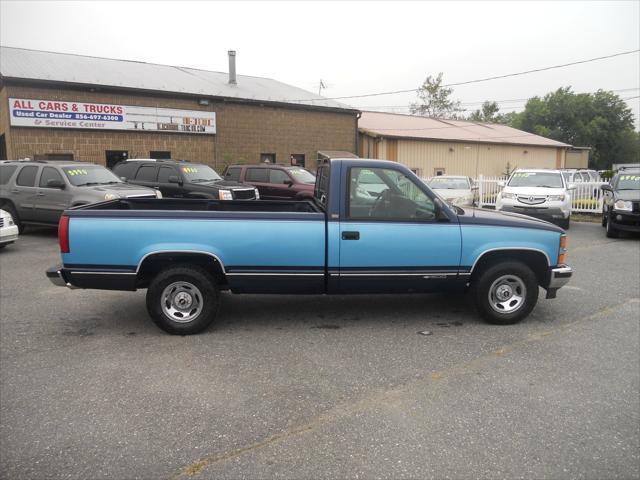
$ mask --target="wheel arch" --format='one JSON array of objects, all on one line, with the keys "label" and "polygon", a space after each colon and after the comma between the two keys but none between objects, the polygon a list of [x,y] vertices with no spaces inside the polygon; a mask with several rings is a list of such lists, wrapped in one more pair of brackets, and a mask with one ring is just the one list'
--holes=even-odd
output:
[{"label": "wheel arch", "polygon": [[530,248],[497,248],[484,251],[477,257],[471,269],[470,276],[470,281],[473,282],[485,269],[499,261],[520,261],[529,267],[535,274],[540,286],[548,284],[549,269],[551,265],[551,261],[546,252],[542,250]]},{"label": "wheel arch", "polygon": [[223,263],[218,256],[210,252],[185,250],[167,250],[150,252],[144,255],[139,262],[136,269],[137,281],[138,287],[143,288],[147,286],[155,276],[167,266],[178,264],[193,264],[198,265],[206,269],[215,279],[219,287],[226,287],[226,271]]}]

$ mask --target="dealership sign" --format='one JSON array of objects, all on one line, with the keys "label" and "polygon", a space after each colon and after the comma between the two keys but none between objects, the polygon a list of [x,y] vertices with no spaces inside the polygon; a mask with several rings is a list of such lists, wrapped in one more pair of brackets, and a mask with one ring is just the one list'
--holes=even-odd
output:
[{"label": "dealership sign", "polygon": [[145,107],[46,100],[9,98],[10,122],[12,126],[85,129],[188,133],[193,134],[216,134],[216,121],[215,112],[211,112]]}]

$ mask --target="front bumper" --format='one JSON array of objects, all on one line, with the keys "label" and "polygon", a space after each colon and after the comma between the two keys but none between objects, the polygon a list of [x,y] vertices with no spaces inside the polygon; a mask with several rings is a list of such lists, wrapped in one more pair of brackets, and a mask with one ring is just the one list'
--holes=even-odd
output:
[{"label": "front bumper", "polygon": [[610,215],[608,221],[611,221],[612,225],[615,229],[624,231],[633,232],[640,232],[640,213],[626,211],[612,210]]},{"label": "front bumper", "polygon": [[550,277],[548,286],[546,290],[556,290],[567,284],[572,276],[573,272],[572,268],[567,265],[559,265],[550,270]]},{"label": "front bumper", "polygon": [[10,243],[14,242],[18,239],[19,231],[17,226],[13,225],[12,226],[8,226],[0,228],[0,244]]},{"label": "front bumper", "polygon": [[566,219],[570,216],[570,211],[565,211],[559,207],[542,207],[524,206],[507,204],[503,204],[496,209],[499,211],[517,213],[549,221],[557,221]]}]

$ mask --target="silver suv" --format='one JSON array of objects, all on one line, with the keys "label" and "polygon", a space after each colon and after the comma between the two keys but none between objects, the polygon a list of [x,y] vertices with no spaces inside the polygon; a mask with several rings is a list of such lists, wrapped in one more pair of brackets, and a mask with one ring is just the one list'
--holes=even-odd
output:
[{"label": "silver suv", "polygon": [[153,189],[125,183],[105,167],[89,163],[69,161],[19,161],[0,161],[0,208],[10,213],[22,233],[25,224],[57,225],[60,216],[65,209],[75,206],[120,198],[161,198],[161,193]]}]

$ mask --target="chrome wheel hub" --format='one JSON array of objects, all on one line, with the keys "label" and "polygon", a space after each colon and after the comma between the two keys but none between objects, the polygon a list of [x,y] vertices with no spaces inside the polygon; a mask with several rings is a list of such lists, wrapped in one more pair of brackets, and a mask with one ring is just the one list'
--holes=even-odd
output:
[{"label": "chrome wheel hub", "polygon": [[180,281],[168,285],[163,291],[161,297],[161,304],[163,313],[175,322],[186,323],[193,321],[201,312],[203,308],[203,301],[202,294],[196,286],[188,282]]},{"label": "chrome wheel hub", "polygon": [[493,282],[489,290],[488,296],[489,302],[493,310],[499,313],[512,313],[520,309],[524,304],[526,297],[526,287],[522,279],[515,275],[503,275]]}]

